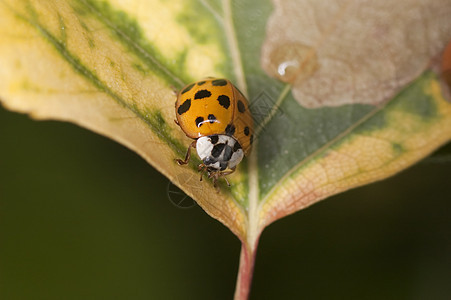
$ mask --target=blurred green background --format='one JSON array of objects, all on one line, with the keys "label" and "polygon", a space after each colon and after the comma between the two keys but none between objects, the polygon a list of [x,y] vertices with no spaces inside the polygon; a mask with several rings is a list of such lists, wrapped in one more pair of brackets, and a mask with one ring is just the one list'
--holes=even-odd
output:
[{"label": "blurred green background", "polygon": [[[71,124],[50,121],[38,122],[30,120],[27,116],[9,112],[0,107],[0,299],[232,299],[237,272],[240,246],[238,239],[224,226],[209,217],[197,206],[190,209],[179,209],[167,197],[169,181],[135,154],[117,143]],[[251,299],[451,299],[451,145],[447,145],[432,157],[389,179],[337,195],[271,225],[263,233],[258,252]]]}]

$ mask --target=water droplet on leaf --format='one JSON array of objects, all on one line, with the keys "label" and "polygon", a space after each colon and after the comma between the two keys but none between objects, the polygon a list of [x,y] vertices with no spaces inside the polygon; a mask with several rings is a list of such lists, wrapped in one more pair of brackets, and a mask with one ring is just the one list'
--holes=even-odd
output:
[{"label": "water droplet on leaf", "polygon": [[289,43],[275,49],[270,55],[270,64],[273,75],[282,81],[292,83],[296,80],[308,78],[318,69],[318,59],[315,50],[311,47],[298,43]]}]

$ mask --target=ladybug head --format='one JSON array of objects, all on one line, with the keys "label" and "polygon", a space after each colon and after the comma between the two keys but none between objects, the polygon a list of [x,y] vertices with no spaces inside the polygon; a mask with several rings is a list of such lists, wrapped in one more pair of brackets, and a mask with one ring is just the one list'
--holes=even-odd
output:
[{"label": "ladybug head", "polygon": [[226,135],[212,135],[201,137],[197,140],[196,147],[198,155],[208,169],[212,171],[223,171],[227,169],[234,169],[244,157],[244,153],[241,146],[233,137]]}]

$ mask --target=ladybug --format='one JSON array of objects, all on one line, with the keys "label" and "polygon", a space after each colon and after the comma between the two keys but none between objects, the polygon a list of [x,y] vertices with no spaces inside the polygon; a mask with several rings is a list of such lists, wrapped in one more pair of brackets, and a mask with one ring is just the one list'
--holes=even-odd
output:
[{"label": "ladybug", "polygon": [[178,93],[175,105],[176,122],[187,136],[195,140],[189,146],[184,160],[175,159],[180,166],[186,164],[190,161],[191,148],[196,148],[198,155],[203,163],[198,166],[202,177],[202,172],[207,172],[208,178],[212,178],[215,186],[218,178],[223,176],[229,186],[231,186],[224,176],[233,173],[243,157],[249,155],[253,139],[253,121],[246,98],[228,79],[207,78],[187,85]]}]

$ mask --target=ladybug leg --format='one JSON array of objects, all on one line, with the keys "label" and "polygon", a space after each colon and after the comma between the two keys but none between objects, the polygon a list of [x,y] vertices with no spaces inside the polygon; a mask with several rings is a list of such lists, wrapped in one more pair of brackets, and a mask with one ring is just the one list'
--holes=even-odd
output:
[{"label": "ladybug leg", "polygon": [[[219,188],[217,185],[217,181],[220,175],[220,173],[216,171],[209,171],[207,166],[206,166],[203,164],[199,166],[199,170],[200,168],[203,172],[205,169],[207,172],[207,177],[208,179],[212,179],[213,183],[213,185],[217,190],[219,193]],[[202,175],[201,173],[201,177],[202,179]]]},{"label": "ladybug leg", "polygon": [[203,173],[206,167],[204,164],[200,164],[198,167],[198,172],[200,172],[200,181],[204,180],[203,179]]},{"label": "ladybug leg", "polygon": [[229,171],[220,173],[220,176],[223,177],[229,187],[231,186],[227,178],[226,177],[226,176],[231,174],[235,172],[236,168],[236,167],[234,168]]},{"label": "ladybug leg", "polygon": [[219,188],[217,184],[218,176],[219,178],[219,173],[216,172],[210,175],[210,178],[212,178],[213,182],[214,189],[215,187],[217,190],[217,192],[219,192]]},{"label": "ladybug leg", "polygon": [[207,177],[208,179],[212,179],[213,183],[213,185],[217,190],[219,193],[219,187],[217,183],[220,177],[224,178],[224,179],[229,187],[231,186],[230,182],[228,180],[225,176],[226,176],[233,173],[236,169],[236,168],[231,169],[231,170],[226,172],[214,171],[208,171],[208,167],[204,164],[200,164],[198,167],[198,171],[200,172],[200,181],[204,180],[203,179],[203,173],[207,171]]},{"label": "ladybug leg", "polygon": [[175,159],[176,162],[180,165],[184,165],[188,163],[190,159],[191,152],[191,148],[196,148],[196,141],[193,141],[189,146],[184,160],[180,159]]},{"label": "ladybug leg", "polygon": [[177,96],[178,92],[177,88],[174,86],[172,86],[170,87],[174,96]]},{"label": "ladybug leg", "polygon": [[229,182],[226,177],[223,177],[229,187],[231,186]]},{"label": "ladybug leg", "polygon": [[223,172],[221,173],[221,177],[222,175],[225,179],[225,176],[229,175],[235,172],[236,168],[236,167],[233,168],[229,170],[231,171]]},{"label": "ladybug leg", "polygon": [[179,126],[180,126],[179,122],[175,119],[174,120],[175,124]]}]

